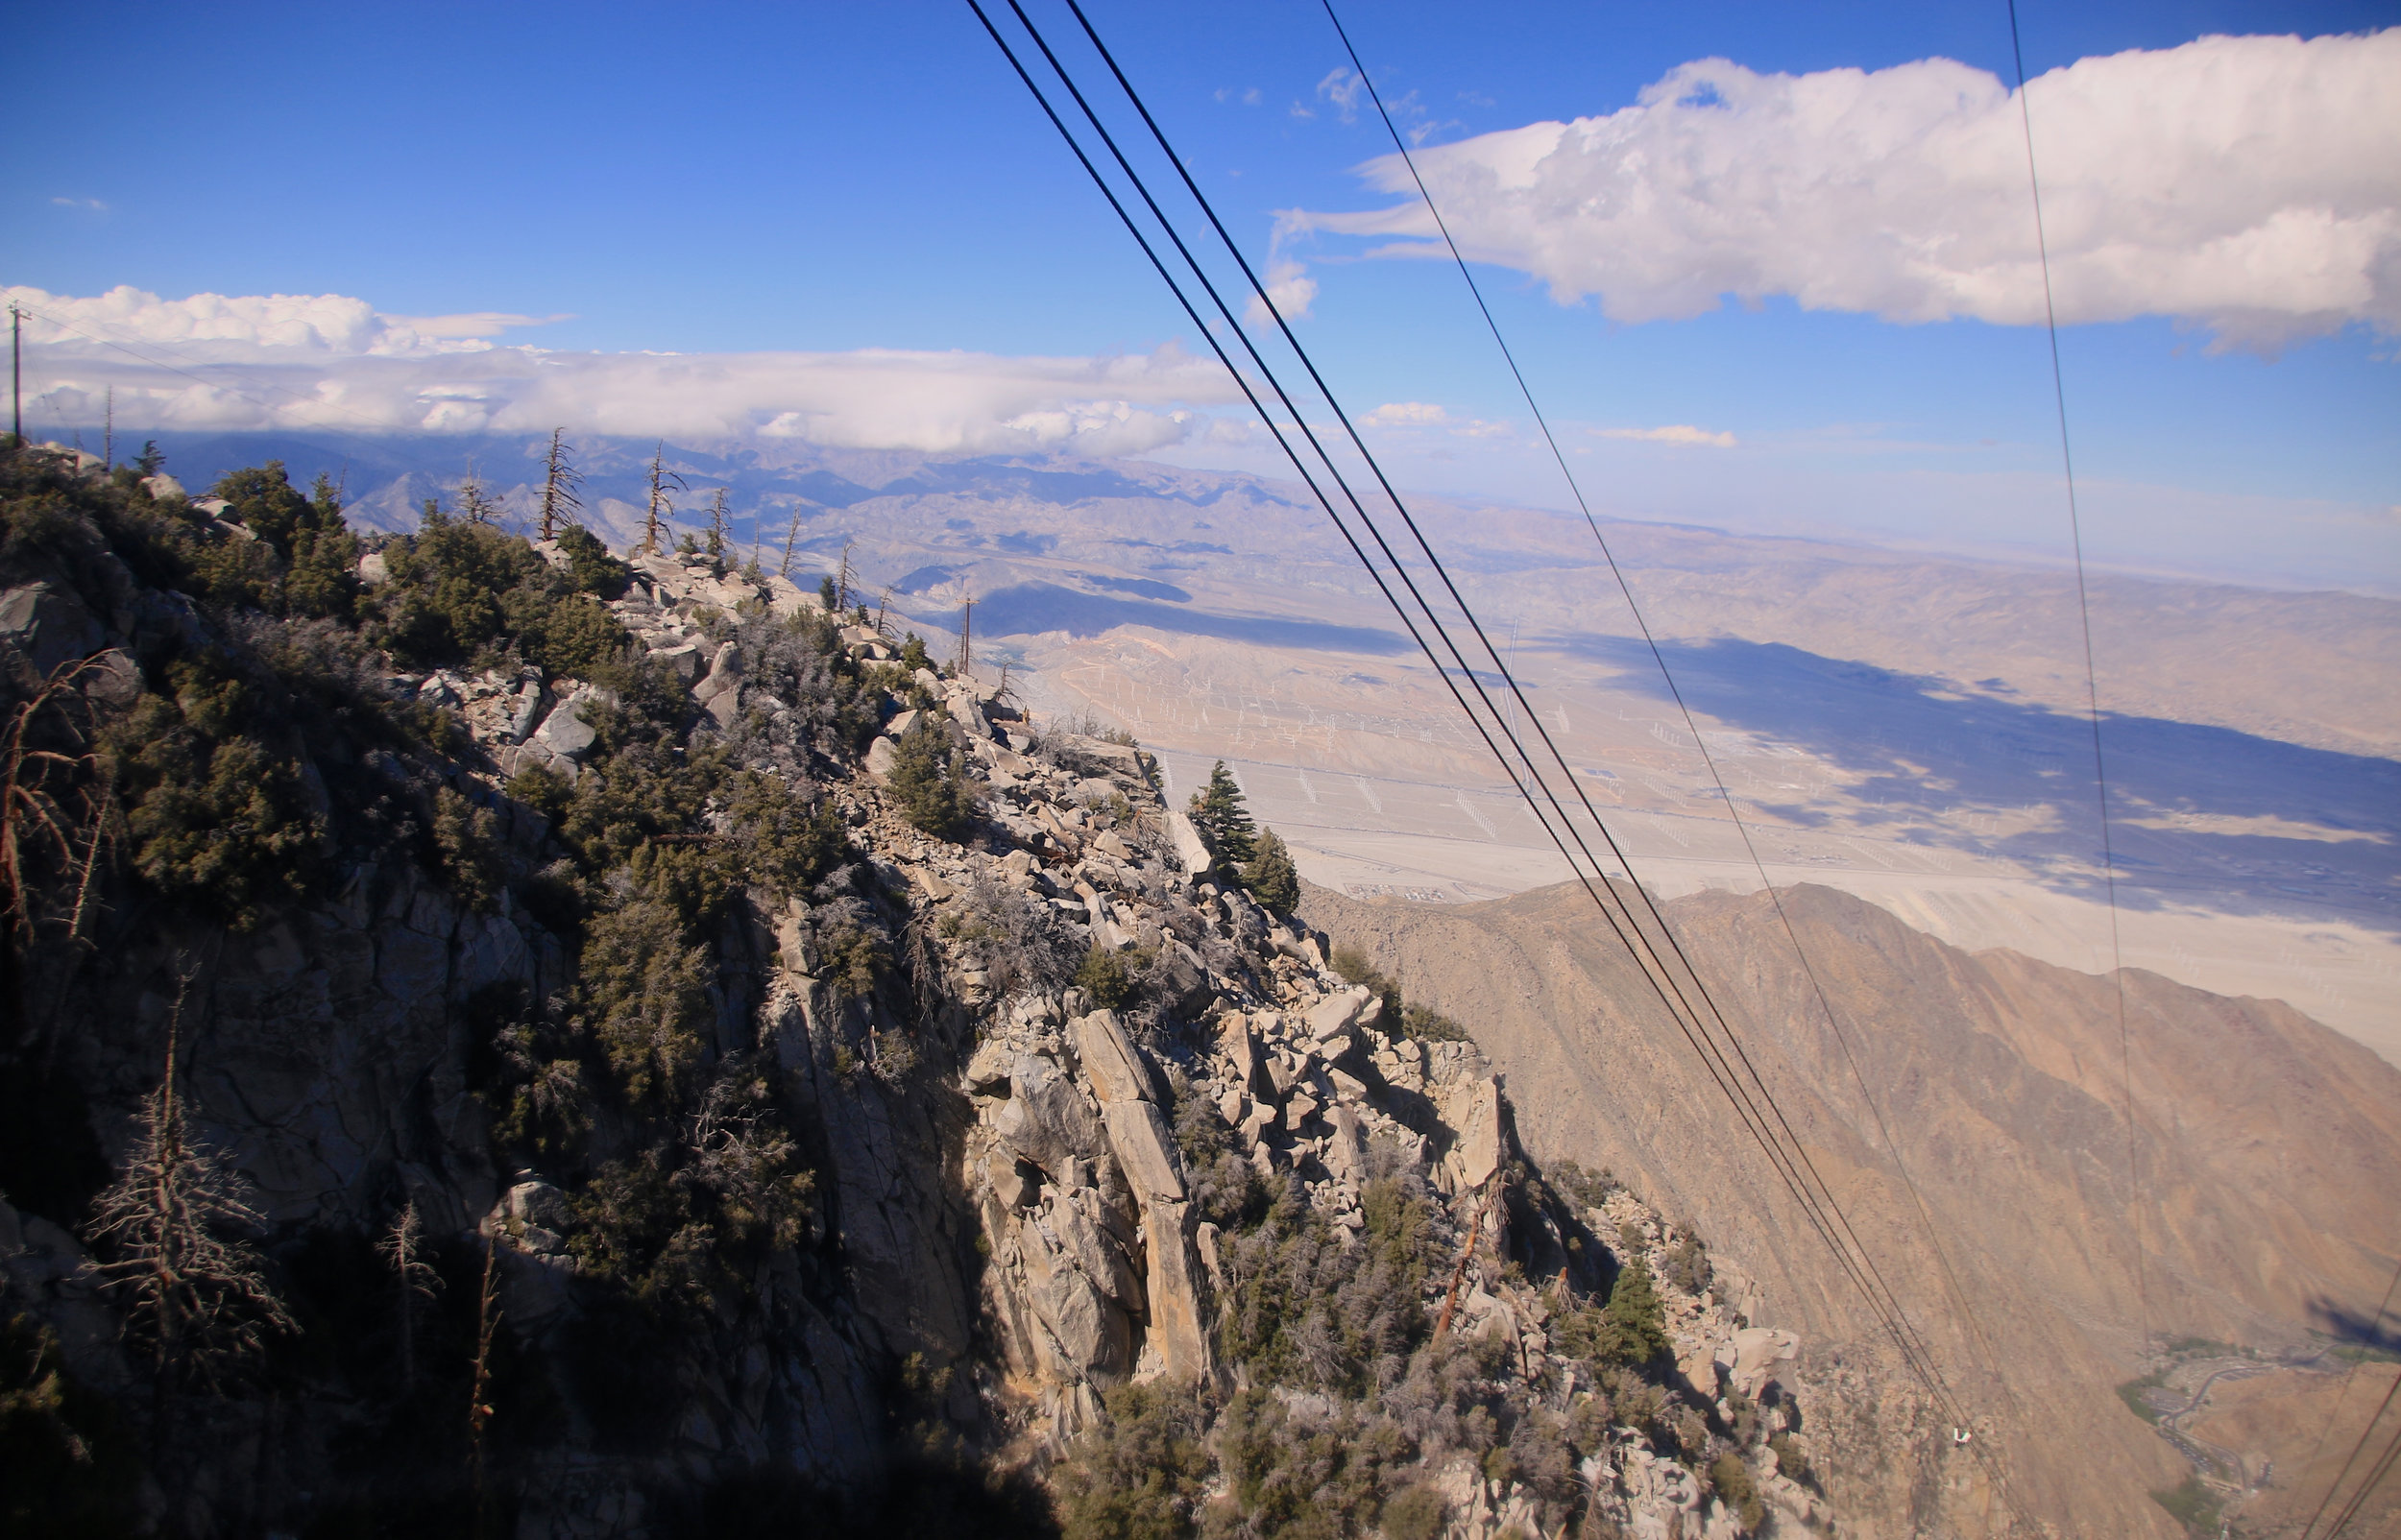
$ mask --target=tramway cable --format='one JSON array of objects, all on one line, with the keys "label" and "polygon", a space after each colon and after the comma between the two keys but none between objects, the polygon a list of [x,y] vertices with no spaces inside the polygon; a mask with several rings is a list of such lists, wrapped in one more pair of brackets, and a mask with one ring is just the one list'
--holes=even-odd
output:
[{"label": "tramway cable", "polygon": [[[1392,503],[1421,552],[1459,609],[1496,671],[1517,703],[1527,713],[1538,735],[1564,776],[1589,817],[1621,865],[1627,869],[1630,883],[1785,1136],[1791,1142],[1794,1156],[1817,1185],[1815,1196],[1819,1196],[1857,1250],[1859,1263],[1875,1277],[1877,1289],[1864,1291],[1873,1300],[1880,1293],[1906,1333],[1896,1331],[1896,1340],[1902,1345],[1905,1359],[1923,1356],[1927,1360],[1918,1369],[1957,1423],[1966,1421],[1940,1374],[1939,1368],[1932,1365],[1921,1337],[1913,1343],[1909,1339],[1917,1335],[1873,1257],[1852,1227],[1829,1185],[1817,1171],[1813,1160],[1793,1131],[1782,1109],[1751,1060],[1738,1036],[1711,998],[1698,971],[1685,954],[1680,941],[1650,894],[1632,877],[1631,863],[1594,806],[1574,780],[1572,771],[1468,605],[1461,594],[1445,567],[1304,349],[1265,287],[1217,215],[1207,196],[1200,189],[1133,85],[1076,0],[1065,0],[1069,10],[1077,18],[1086,36],[1129,100],[1248,281],[1262,307],[1273,319],[1286,342],[1334,414],[1360,455]],[[1680,997],[1684,992],[1655,944],[1629,908],[1628,915],[1646,950],[1650,951],[1661,972],[1672,983]],[[1474,677],[1474,670],[1461,660],[1480,699],[1485,701],[1488,710],[1499,714]],[[1537,782],[1556,805],[1556,797],[1529,758],[1529,768],[1535,772]],[[1373,519],[1361,509],[1361,516],[1373,530]],[[1385,545],[1388,560],[1393,560],[1397,568],[1400,564]],[[1835,1247],[1838,1256],[1843,1255],[1842,1247]],[[1445,630],[1444,638],[1447,645],[1449,638]],[[1379,533],[1378,545],[1384,544]],[[1456,644],[1451,644],[1456,657]],[[1516,742],[1514,734],[1507,734]],[[1581,835],[1576,836],[1581,847]],[[1020,19],[1025,19],[1019,9]],[[1415,586],[1410,584],[1414,595]]]},{"label": "tramway cable", "polygon": [[2016,0],[2006,2],[2028,175],[2029,194],[2043,288],[2049,353],[2062,454],[2063,478],[2074,560],[2088,695],[2088,709],[2103,868],[2126,1133],[2129,1215],[2134,1224],[2133,1259],[2145,1354],[2149,1354],[2152,1340],[2146,1269],[2143,1254],[2142,1186],[2138,1163],[2136,1115],[2130,1070],[2130,1035],[2126,1008],[2124,972],[2115,883],[2115,862],[2088,591],[2056,318]]},{"label": "tramway cable", "polygon": [[[2401,1426],[2396,1426],[2393,1435],[2366,1472],[2324,1535],[2324,1540],[2336,1540],[2358,1515],[2368,1497],[2389,1474],[2401,1455]],[[2401,1376],[2397,1376],[2394,1384],[2363,1432],[2362,1437],[2312,1518],[2310,1527],[2303,1531],[2302,1540],[2307,1540],[2319,1516],[2363,1449],[2384,1412],[2393,1399],[2393,1390],[2401,1390]]]},{"label": "tramway cable", "polygon": [[[1484,723],[1465,699],[1408,613],[1344,521],[1309,469],[1215,337],[1141,230],[1070,132],[976,0],[969,0],[970,6],[1069,145],[1187,313],[1243,392],[1351,548],[1445,685],[1518,792],[1535,810],[1538,821],[1594,902],[1621,945],[1637,962],[1645,978],[1703,1060],[1722,1093],[1735,1105],[1738,1117],[1790,1188],[1798,1178],[1786,1168],[1767,1128],[1745,1101],[1739,1086],[1727,1079],[1721,1070],[1647,969],[1640,968],[1640,958],[1618,926],[1617,922],[1547,819],[1543,818],[1530,792],[1526,791],[1507,755],[1493,742]],[[1831,1245],[1831,1239],[1804,1198],[1804,1214]],[[1606,873],[1600,874],[1606,887]]]},{"label": "tramway cable", "polygon": [[[1441,660],[1436,657],[1404,611],[1401,617],[1421,648],[1435,664],[1455,698],[1477,727],[1480,734],[1502,764],[1513,784],[1527,801],[1554,844],[1560,846],[1564,857],[1568,860],[1570,870],[1573,871],[1609,922],[1620,944],[1636,961],[1655,994],[1659,995],[1723,1093],[1734,1106],[1752,1136],[1760,1143],[1773,1166],[1791,1191],[1812,1227],[1819,1230],[1822,1239],[1825,1239],[1848,1277],[1852,1280],[1878,1317],[1892,1334],[1914,1372],[1928,1383],[1928,1388],[1934,1391],[1936,1398],[1954,1418],[1954,1421],[1963,1420],[1958,1415],[1958,1408],[1948,1391],[1948,1386],[1942,1381],[1939,1369],[1930,1362],[1930,1358],[1925,1353],[1924,1344],[1916,1338],[1915,1329],[1901,1310],[1888,1286],[1874,1267],[1873,1260],[1841,1212],[1838,1203],[1832,1202],[1831,1191],[1809,1162],[1805,1149],[1799,1150],[1800,1164],[1795,1164],[1792,1152],[1783,1149],[1772,1127],[1767,1126],[1771,1116],[1775,1124],[1780,1125],[1784,1132],[1784,1137],[1791,1140],[1798,1150],[1798,1141],[1754,1065],[1751,1064],[1738,1037],[1734,1034],[1721,1012],[1717,1010],[1713,1000],[1708,999],[1705,984],[1684,955],[1671,931],[1663,924],[1648,895],[1642,894],[1646,907],[1651,907],[1655,922],[1661,923],[1662,932],[1667,936],[1671,949],[1676,952],[1696,991],[1710,1006],[1710,1014],[1717,1017],[1719,1028],[1727,1034],[1735,1055],[1743,1061],[1743,1068],[1749,1071],[1753,1083],[1758,1087],[1759,1099],[1766,1103],[1767,1111],[1761,1112],[1753,1101],[1751,1091],[1741,1084],[1741,1075],[1734,1071],[1733,1061],[1727,1057],[1725,1049],[1718,1046],[1688,1000],[1684,999],[1684,984],[1676,976],[1674,971],[1668,967],[1665,958],[1657,950],[1657,944],[1645,933],[1629,905],[1626,918],[1636,932],[1636,937],[1643,944],[1638,951],[1618,926],[1607,902],[1599,894],[1563,844],[1558,830],[1552,828],[1550,820],[1542,816],[1540,807],[1518,778],[1507,756],[1492,741],[1489,731],[1484,726],[1483,720],[1459,693],[1454,682],[1450,681],[1441,664]],[[1581,850],[1583,848],[1582,834],[1575,830],[1573,823],[1564,806],[1559,806],[1556,793],[1550,790],[1522,744],[1517,740],[1474,676],[1474,670],[1466,664],[1465,659],[1457,651],[1456,643],[1450,639],[1439,617],[1425,602],[1422,594],[1415,591],[1415,586],[1363,507],[1342,480],[1339,472],[1297,410],[1294,411],[1305,436],[1343,487],[1346,495],[1423,610],[1430,623],[1442,637],[1464,671],[1468,673],[1470,686],[1475,688],[1478,698],[1485,704],[1487,711],[1491,712],[1518,754]],[[1269,416],[1238,371],[1195,312],[1172,276],[1167,273],[1163,262],[1149,245],[1126,209],[1101,175],[1098,169],[1075,142],[1074,137],[1041,93],[982,9],[981,6],[974,7],[981,20],[1001,47],[1022,79],[1035,94],[1047,113],[1105,195],[1182,303],[1197,325],[1202,325],[1203,335],[1209,337],[1213,350],[1217,353],[1243,385],[1245,394],[1265,418]],[[1374,565],[1344,525],[1320,486],[1300,462],[1297,452],[1271,418],[1267,419],[1279,445],[1301,472],[1338,527],[1342,528],[1347,541],[1374,576],[1387,600],[1400,611],[1399,603],[1379,573],[1375,573]],[[1171,145],[1167,145],[1155,123],[1151,123],[1153,133],[1184,178],[1187,186],[1200,203],[1215,224],[1215,212],[1207,207],[1206,199],[1193,186],[1188,173],[1184,173],[1179,159],[1176,158]],[[1282,400],[1291,407],[1290,398],[1281,388],[1280,383],[1274,380],[1273,371],[1260,358],[1238,325],[1234,326],[1237,336],[1243,337],[1244,344]],[[1205,287],[1212,291],[1212,299],[1218,303],[1222,313],[1230,314],[1197,262],[1193,262],[1189,251],[1183,247],[1179,238],[1176,238],[1179,253],[1190,262]],[[1443,571],[1443,578],[1472,627],[1485,642],[1488,652],[1491,650],[1489,638],[1484,638],[1463,597],[1459,596],[1455,585],[1450,585],[1446,571]],[[1324,381],[1317,375],[1314,368],[1286,326],[1284,334],[1307,369],[1322,390]],[[1157,207],[1155,201],[1149,198],[1147,187],[1143,187],[1145,201],[1175,239],[1172,222]],[[1130,84],[1125,81],[1122,70],[1117,70],[1113,60],[1108,60],[1112,70],[1118,77],[1122,85],[1128,89],[1129,97],[1136,103],[1137,110],[1143,110],[1147,120],[1147,110],[1142,108],[1138,94],[1132,91]],[[1273,314],[1273,301],[1267,301],[1255,274],[1249,272],[1247,263],[1242,264],[1255,293],[1258,294]],[[1372,455],[1358,441],[1355,429],[1351,430],[1352,440],[1382,482],[1380,467],[1375,466]],[[1039,44],[1044,41],[1029,18],[1023,13],[1022,8],[1011,7],[1017,11],[1019,19]],[[1516,691],[1514,680],[1508,678],[1506,664],[1498,659],[1497,655],[1494,655],[1495,664],[1523,706],[1522,693]],[[1421,533],[1416,532],[1413,523],[1413,533],[1419,533],[1419,546],[1439,570],[1442,571],[1439,558],[1434,557]],[[1059,65],[1055,54],[1053,54],[1045,45],[1045,53],[1050,57],[1055,69],[1060,69],[1063,78],[1073,92],[1074,88],[1072,78]],[[1118,155],[1119,166],[1141,187],[1141,179],[1120,154]],[[1592,821],[1609,839],[1606,826],[1591,809],[1589,799],[1582,799]],[[1095,126],[1105,137],[1107,137],[1105,129],[1097,122],[1097,114],[1092,114],[1088,103],[1081,103],[1080,91],[1076,93],[1088,115],[1095,118]],[[1849,1236],[1851,1247],[1847,1248],[1833,1232],[1833,1226],[1838,1224]],[[1585,851],[1586,858],[1598,871],[1602,869],[1599,861],[1589,850]],[[1864,1260],[1870,1272],[1875,1273],[1873,1285],[1861,1271],[1860,1263]],[[1339,417],[1343,417],[1339,403],[1332,401],[1329,392],[1328,402]],[[1407,511],[1395,495],[1395,506],[1407,520]],[[1109,56],[1095,35],[1093,40],[1106,60]],[[1613,852],[1623,861],[1623,852],[1616,849],[1613,839],[1610,840]],[[1079,12],[1089,36],[1091,30],[1089,21]],[[1549,744],[1555,759],[1559,758],[1555,744]],[[1225,238],[1222,224],[1217,224],[1221,238]],[[1860,1256],[1854,1257],[1851,1248],[1856,1248]],[[1691,1012],[1691,1022],[1686,1020],[1686,1012]],[[1388,494],[1391,493],[1389,482],[1384,483]],[[1644,959],[1645,951],[1651,958],[1647,964]],[[1238,250],[1234,252],[1238,262],[1241,261]],[[1345,426],[1349,427],[1347,419],[1344,417]],[[1618,896],[1621,906],[1624,902],[1622,895]],[[1639,894],[1639,883],[1634,884]],[[1803,1168],[1807,1168],[1807,1175],[1803,1174]],[[1684,1008],[1678,1009],[1680,1001]],[[1629,880],[1632,881],[1631,873],[1629,872]],[[1813,1178],[1816,1185],[1810,1185]]]},{"label": "tramway cable", "polygon": [[1933,1218],[1872,1090],[1816,968],[1801,941],[1780,892],[1768,876],[1750,830],[1619,564],[1528,382],[1408,147],[1330,0],[1321,0],[1326,15],[1411,177],[1597,545],[1682,718],[1770,901],[1784,934],[1870,1110],[1895,1167],[1910,1194],[1951,1290],[1980,1344],[1989,1373],[2006,1390],[1988,1334],[1937,1233]]},{"label": "tramway cable", "polygon": [[[2315,1461],[2332,1432],[2363,1360],[2355,1359],[2346,1372],[2333,1407],[2308,1457],[2302,1464],[2302,1470]],[[2396,1289],[2401,1289],[2401,1260],[2397,1260],[2393,1275],[2369,1323],[2371,1334],[2380,1330]],[[2339,1475],[2334,1481],[2330,1481],[2328,1489],[2302,1536],[2305,1540],[2329,1503],[2340,1479]],[[2372,1416],[2367,1427],[2372,1428],[2375,1420]],[[2356,1447],[2351,1458],[2356,1459],[2358,1451]],[[2401,1377],[2396,1377],[2396,1384],[2401,1384]],[[2367,1435],[2364,1431],[2362,1444]]]}]

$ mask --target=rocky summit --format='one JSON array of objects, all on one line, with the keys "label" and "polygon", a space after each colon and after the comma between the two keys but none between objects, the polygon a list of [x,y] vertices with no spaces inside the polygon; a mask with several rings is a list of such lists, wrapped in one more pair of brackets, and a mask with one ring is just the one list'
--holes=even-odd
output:
[{"label": "rocky summit", "polygon": [[327,487],[304,496],[273,466],[226,477],[211,494],[20,448],[0,464],[0,634],[13,742],[0,1222],[9,1521],[27,1532],[639,1535],[850,1532],[1430,1536],[1831,1533],[1797,1336],[1763,1318],[1757,1286],[1607,1173],[1528,1159],[1507,1089],[1472,1040],[1250,893],[1223,841],[1168,802],[1138,745],[1027,715],[1005,681],[945,664],[828,579],[819,593],[700,549],[614,555],[577,530],[532,541],[432,507],[415,535],[360,537]]}]

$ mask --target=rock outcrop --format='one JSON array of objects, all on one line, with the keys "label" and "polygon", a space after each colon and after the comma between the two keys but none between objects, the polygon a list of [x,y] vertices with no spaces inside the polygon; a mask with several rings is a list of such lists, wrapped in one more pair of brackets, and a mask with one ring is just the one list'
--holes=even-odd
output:
[{"label": "rock outcrop", "polygon": [[[1796,1420],[1793,1344],[1671,1276],[1676,1232],[1619,1187],[1553,1191],[1516,1143],[1511,1095],[1472,1043],[1413,1038],[1383,997],[1330,971],[1324,938],[1206,878],[1207,854],[1135,746],[1035,728],[987,683],[901,662],[895,638],[830,616],[790,584],[690,556],[641,556],[608,612],[652,666],[608,685],[532,666],[410,668],[354,654],[346,710],[400,725],[320,737],[349,797],[376,797],[384,831],[316,886],[292,879],[245,922],[103,875],[92,927],[27,944],[13,986],[45,1004],[7,1043],[13,1106],[36,1111],[45,1150],[12,1133],[0,1239],[7,1301],[78,1386],[117,1401],[158,1462],[130,1526],[204,1532],[308,1528],[397,1503],[461,1526],[502,1502],[524,1538],[681,1533],[740,1503],[828,1503],[859,1523],[859,1492],[948,1482],[973,1500],[1092,1457],[1129,1385],[1311,1420],[1351,1416],[1321,1299],[1258,1295],[1259,1258],[1334,1289],[1371,1277],[1379,1340],[1361,1373],[1442,1384],[1418,1432],[1379,1435],[1386,1491],[1421,1484],[1469,1537],[1603,1515],[1645,1535],[1730,1523],[1693,1471],[1737,1446],[1776,1492],[1761,1438]],[[158,1388],[120,1339],[129,1296],[97,1281],[87,1200],[126,1157],[171,1050],[194,1142],[221,1151],[257,1212],[262,1276],[298,1302],[304,1352],[261,1370],[277,1388]],[[98,722],[194,655],[268,672],[238,636],[290,636],[141,585],[94,543],[50,568],[0,571],[0,662],[99,661],[84,690]],[[962,834],[929,835],[885,780],[898,734],[946,737],[977,812]],[[254,536],[231,509],[117,482],[128,512],[206,550]],[[1662,1353],[1600,1346],[1611,1281],[1640,1263],[1658,1280]],[[708,857],[765,827],[803,879]],[[425,1474],[374,1478],[389,1429],[424,1427]],[[645,700],[652,738],[627,750],[621,691]],[[357,566],[365,591],[410,577],[374,550]],[[318,764],[294,770],[321,820],[336,809]],[[423,1240],[422,1274],[392,1260],[402,1216]],[[696,762],[724,775],[680,805],[677,776]]]}]

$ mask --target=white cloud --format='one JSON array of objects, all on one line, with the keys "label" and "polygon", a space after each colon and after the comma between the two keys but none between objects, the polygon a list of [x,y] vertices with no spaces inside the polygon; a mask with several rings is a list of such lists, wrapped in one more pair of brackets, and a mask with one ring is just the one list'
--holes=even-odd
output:
[{"label": "white cloud", "polygon": [[80,198],[61,196],[55,196],[50,201],[53,205],[83,209],[95,212],[106,212],[109,206],[104,201],[94,198]]},{"label": "white cloud", "polygon": [[1381,404],[1365,414],[1361,421],[1365,423],[1381,426],[1419,426],[1440,424],[1448,421],[1446,410],[1439,404],[1407,401]]},{"label": "white cloud", "polygon": [[1590,430],[1596,437],[1656,443],[1685,447],[1737,447],[1737,440],[1731,431],[1710,431],[1686,423],[1648,428],[1613,428]]},{"label": "white cloud", "polygon": [[[1995,75],[1940,58],[1882,69],[1763,75],[1714,58],[1679,66],[1624,109],[1603,117],[1532,124],[1420,152],[1417,161],[1467,255],[1538,277],[1563,303],[1595,296],[1611,318],[1630,322],[1692,317],[1735,298],[1792,297],[1806,307],[1865,312],[1906,323],[1968,317],[2007,325],[2041,324],[2045,310],[2017,98]],[[2401,29],[2318,38],[2210,36],[2171,49],[2087,59],[2031,81],[2028,90],[2059,319],[2073,324],[2160,314],[2208,324],[2224,341],[2265,346],[2358,323],[2401,329]],[[1284,228],[1424,239],[1437,233],[1398,156],[1364,167],[1370,184],[1406,200],[1381,211],[1288,215]],[[1410,238],[1377,254],[1443,256],[1442,247]]]},{"label": "white cloud", "polygon": [[[1318,290],[1317,281],[1305,276],[1305,267],[1298,261],[1275,260],[1270,262],[1266,275],[1266,294],[1287,323],[1306,319]],[[1273,317],[1255,292],[1246,305],[1246,320],[1250,325],[1263,327],[1273,325]]]},{"label": "white cloud", "polygon": [[1167,345],[1149,354],[1064,358],[871,349],[841,353],[607,354],[493,345],[491,334],[534,321],[495,312],[414,319],[379,314],[363,301],[337,296],[199,297],[171,302],[126,287],[87,300],[19,288],[0,292],[26,304],[29,353],[44,385],[27,414],[39,421],[98,422],[110,387],[120,430],[310,428],[353,432],[541,433],[560,424],[584,433],[700,439],[788,438],[829,446],[982,452],[1139,453],[1180,442],[1211,425],[1205,408],[1239,398],[1221,367]]},{"label": "white cloud", "polygon": [[1321,80],[1316,86],[1316,95],[1336,107],[1341,123],[1348,124],[1356,121],[1357,104],[1365,86],[1361,77],[1346,67],[1337,67]]},{"label": "white cloud", "polygon": [[206,293],[176,301],[122,285],[96,297],[59,296],[23,286],[0,289],[0,294],[28,309],[28,341],[72,344],[97,336],[123,343],[163,345],[200,362],[231,362],[302,352],[332,356],[417,356],[490,349],[490,338],[511,328],[542,325],[567,317],[535,318],[492,311],[426,318],[381,314],[362,300],[334,295],[230,297]]}]

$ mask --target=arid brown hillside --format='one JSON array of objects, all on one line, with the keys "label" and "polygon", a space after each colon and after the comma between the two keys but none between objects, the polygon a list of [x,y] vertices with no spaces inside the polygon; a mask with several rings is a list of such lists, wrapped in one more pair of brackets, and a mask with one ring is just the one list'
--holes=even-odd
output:
[{"label": "arid brown hillside", "polygon": [[[2394,1263],[2393,1201],[2401,1194],[2401,1071],[2278,1001],[2214,997],[2138,971],[2125,975],[2125,1043],[2136,1111],[2130,1177],[2116,990],[2110,981],[1998,950],[1968,954],[1911,929],[1880,908],[1824,887],[1787,889],[1785,906],[1858,1063],[1855,1076],[1765,896],[1698,895],[1667,906],[1672,921],[1790,1119],[2009,1473],[2022,1505],[2065,1533],[2171,1534],[2175,1528],[2145,1493],[2177,1482],[2189,1468],[2113,1391],[2151,1365],[2144,1345],[2195,1335],[2280,1352],[2370,1311]],[[1846,1414],[1890,1426],[1914,1404],[1864,1311],[1580,890],[1556,887],[1457,909],[1354,901],[1311,888],[1302,913],[1396,976],[1410,996],[1467,1023],[1506,1078],[1527,1145],[1539,1155],[1609,1167],[1757,1278],[1764,1308],[1847,1348],[1859,1392]],[[1880,1533],[1952,1525],[1974,1533],[1992,1500],[1958,1458],[1926,1453],[1915,1470],[1851,1468],[1836,1508]],[[1902,1181],[1859,1075],[1917,1186],[1925,1216]],[[1928,1239],[1928,1218],[1959,1282],[1954,1292]]]}]

